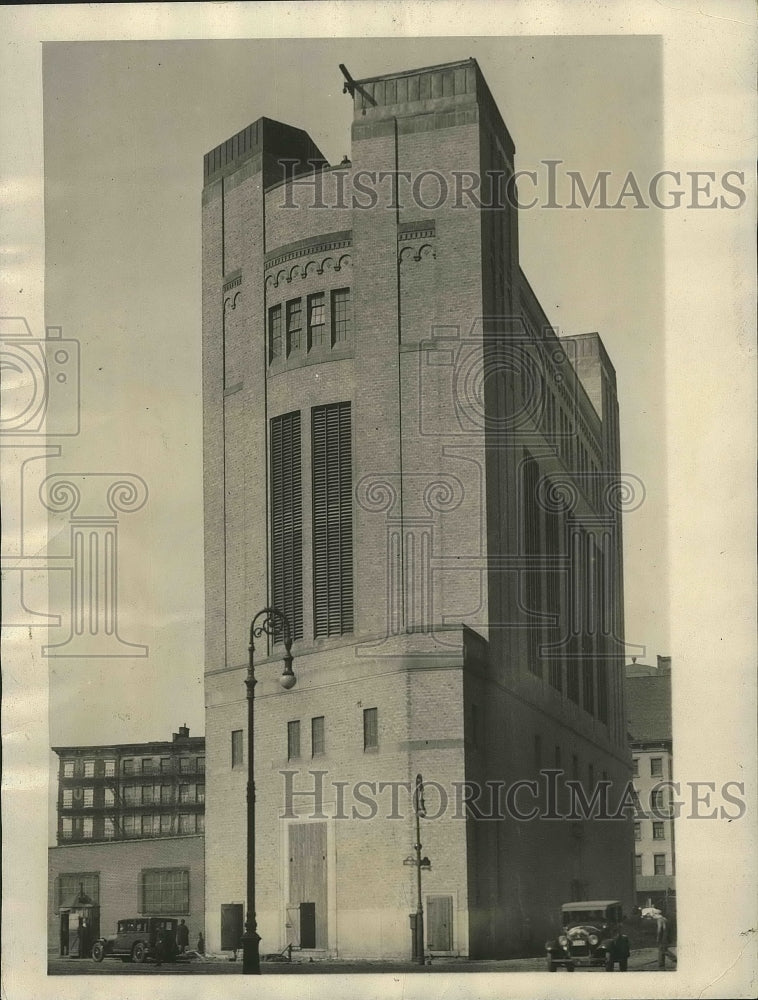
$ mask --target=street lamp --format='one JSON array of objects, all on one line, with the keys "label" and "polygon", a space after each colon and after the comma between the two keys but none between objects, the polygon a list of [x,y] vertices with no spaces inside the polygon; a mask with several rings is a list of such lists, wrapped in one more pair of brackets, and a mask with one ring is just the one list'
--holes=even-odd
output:
[{"label": "street lamp", "polygon": [[247,675],[245,680],[248,711],[248,769],[247,792],[247,912],[245,924],[245,932],[242,937],[243,974],[260,975],[259,936],[257,932],[255,893],[255,788],[254,765],[254,692],[256,681],[254,670],[254,640],[264,635],[272,638],[278,630],[282,633],[285,650],[283,672],[280,678],[281,686],[289,691],[296,684],[296,678],[292,669],[293,657],[291,653],[292,637],[289,621],[283,613],[272,607],[266,607],[253,618],[250,627],[249,656]]},{"label": "street lamp", "polygon": [[422,847],[420,835],[420,818],[426,815],[425,805],[423,795],[423,781],[421,773],[416,775],[413,800],[414,804],[415,819],[416,841],[414,845],[415,855],[410,861],[416,868],[417,904],[415,930],[416,940],[416,960],[418,964],[424,965],[425,960],[424,951],[424,924],[421,874],[423,870],[431,870],[431,863],[428,857],[422,857],[421,851]]}]

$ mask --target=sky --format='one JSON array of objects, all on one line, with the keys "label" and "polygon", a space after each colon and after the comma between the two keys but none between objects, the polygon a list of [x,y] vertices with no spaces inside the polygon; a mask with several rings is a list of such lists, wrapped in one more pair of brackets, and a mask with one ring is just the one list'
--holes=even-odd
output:
[{"label": "sky", "polygon": [[[661,43],[656,37],[511,38],[466,38],[47,43],[43,51],[46,265],[45,315],[81,343],[81,431],[48,466],[48,472],[97,471],[137,474],[148,485],[148,504],[119,520],[119,631],[124,640],[149,646],[146,658],[51,661],[51,744],[60,745],[166,738],[180,722],[203,732],[203,641],[200,260],[200,198],[203,154],[263,114],[305,129],[333,164],[349,153],[352,110],[337,64],[344,62],[355,78],[476,56],[517,147],[517,169],[538,171],[538,185],[546,187],[544,160],[563,160],[560,170],[579,170],[589,186],[598,170],[611,171],[610,191],[619,191],[629,170],[645,182],[662,166]],[[647,500],[625,522],[627,639],[651,656],[669,652],[665,539],[665,454],[659,446],[663,424],[662,228],[660,212],[590,210],[522,210],[520,220],[521,264],[552,322],[564,333],[599,331],[618,371],[623,469],[644,481]],[[51,586],[51,604],[66,602],[68,581],[56,573]],[[51,526],[63,549],[69,543],[67,514]]]},{"label": "sky", "polygon": [[[149,646],[148,657],[97,661],[41,658],[42,629],[15,629],[3,619],[3,840],[8,934],[4,936],[4,978],[20,997],[50,995],[30,962],[29,943],[44,926],[49,745],[168,737],[181,721],[202,732],[202,568],[200,432],[200,196],[204,153],[263,114],[306,128],[333,163],[349,150],[350,107],[337,66],[344,61],[355,78],[475,55],[517,144],[517,167],[530,170],[551,157],[579,171],[743,170],[747,196],[741,211],[600,211],[534,210],[520,216],[522,266],[552,321],[564,332],[599,331],[619,372],[623,469],[644,479],[647,501],[625,524],[627,639],[646,645],[646,660],[666,651],[674,657],[674,731],[677,775],[684,780],[744,780],[748,801],[755,799],[755,182],[755,11],[747,0],[578,4],[557,0],[523,3],[283,4],[6,5],[0,12],[0,177],[2,185],[0,296],[3,316],[26,315],[38,338],[46,321],[81,343],[82,433],[62,442],[60,471],[133,473],[150,488],[148,503],[119,521],[119,628],[124,639]],[[695,951],[675,978],[677,994],[699,996],[715,982],[724,995],[752,995],[745,929],[754,926],[755,824],[683,822],[677,828],[678,891]],[[8,502],[16,470],[6,451],[3,466],[4,542],[15,524]],[[28,603],[43,610],[48,602],[46,573],[28,574]],[[51,574],[50,605],[64,614],[68,595],[62,574]],[[43,553],[44,529],[23,513],[29,551]],[[66,547],[66,517],[51,522],[50,553]],[[152,45],[96,39],[184,38]],[[487,39],[443,37],[464,31],[490,33]],[[271,36],[259,41],[220,41],[229,35]],[[306,43],[282,36],[310,34]],[[62,40],[93,39],[79,47]]]}]

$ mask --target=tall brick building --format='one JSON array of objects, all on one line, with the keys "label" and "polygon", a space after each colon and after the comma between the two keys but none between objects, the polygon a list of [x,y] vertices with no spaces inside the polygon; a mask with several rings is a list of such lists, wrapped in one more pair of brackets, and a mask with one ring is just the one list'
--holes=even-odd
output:
[{"label": "tall brick building", "polygon": [[[203,194],[203,337],[205,476],[207,827],[207,934],[210,949],[221,947],[222,909],[243,904],[245,891],[246,657],[250,620],[270,602],[286,612],[294,630],[296,688],[280,690],[281,644],[256,651],[257,914],[264,952],[288,944],[340,956],[409,957],[409,914],[416,910],[415,867],[406,864],[416,837],[408,793],[382,782],[427,782],[421,838],[432,869],[422,872],[427,951],[475,956],[510,953],[541,946],[562,902],[572,898],[633,898],[633,848],[631,822],[479,820],[461,803],[463,781],[513,783],[555,766],[589,788],[604,777],[619,789],[630,777],[623,702],[623,609],[615,372],[596,333],[558,339],[518,264],[518,216],[506,184],[514,169],[514,145],[475,60],[351,82],[354,111],[351,158],[330,168],[305,132],[263,117],[206,155]],[[535,804],[527,789],[519,810]]]}]

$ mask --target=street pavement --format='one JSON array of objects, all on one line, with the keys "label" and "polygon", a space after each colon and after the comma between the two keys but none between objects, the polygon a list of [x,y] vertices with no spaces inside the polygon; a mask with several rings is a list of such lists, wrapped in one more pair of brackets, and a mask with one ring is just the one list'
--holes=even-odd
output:
[{"label": "street pavement", "polygon": [[[544,957],[531,958],[492,960],[436,960],[430,965],[423,966],[409,962],[380,962],[332,960],[280,962],[260,962],[263,975],[345,974],[426,974],[546,972]],[[242,975],[242,958],[235,962],[223,957],[211,957],[179,963],[168,963],[158,967],[151,963],[140,965],[108,959],[99,964],[89,959],[50,956],[48,960],[48,975]],[[629,971],[657,971],[657,951],[654,947],[634,951],[629,960]],[[603,968],[576,970],[585,974],[605,974]],[[667,970],[671,972],[674,966],[667,960]],[[568,975],[564,970],[558,970],[555,975]]]}]

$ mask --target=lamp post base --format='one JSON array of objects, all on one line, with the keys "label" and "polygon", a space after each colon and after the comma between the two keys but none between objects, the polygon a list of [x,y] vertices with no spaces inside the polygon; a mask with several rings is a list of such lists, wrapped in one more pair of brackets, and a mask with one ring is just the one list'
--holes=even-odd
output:
[{"label": "lamp post base", "polygon": [[260,964],[259,945],[261,938],[255,931],[246,931],[241,938],[243,962],[242,973],[247,974],[261,975]]}]

